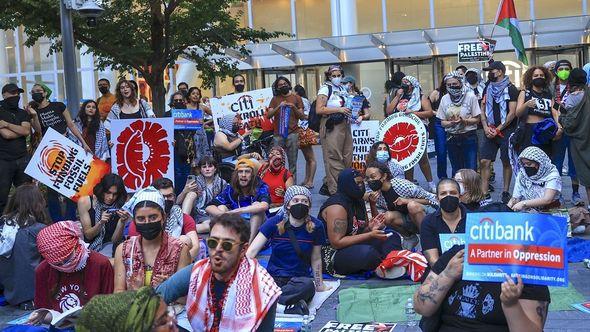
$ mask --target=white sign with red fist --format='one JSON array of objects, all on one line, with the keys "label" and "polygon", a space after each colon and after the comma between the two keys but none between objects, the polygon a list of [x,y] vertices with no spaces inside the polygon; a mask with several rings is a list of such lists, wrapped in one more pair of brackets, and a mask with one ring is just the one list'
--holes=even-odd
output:
[{"label": "white sign with red fist", "polygon": [[399,112],[391,115],[382,121],[378,129],[377,139],[385,142],[389,145],[391,157],[396,160],[405,171],[411,169],[419,162],[426,150],[428,138],[426,128],[422,121],[415,114],[406,114]]}]

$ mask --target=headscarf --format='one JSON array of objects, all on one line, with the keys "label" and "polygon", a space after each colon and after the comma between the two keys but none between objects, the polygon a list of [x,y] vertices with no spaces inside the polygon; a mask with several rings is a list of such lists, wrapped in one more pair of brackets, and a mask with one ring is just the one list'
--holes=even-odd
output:
[{"label": "headscarf", "polygon": [[219,123],[220,131],[222,132],[230,138],[238,137],[236,136],[239,134],[232,132],[233,122],[234,120],[236,115],[232,113],[233,114],[226,114],[221,118],[219,119]]},{"label": "headscarf", "polygon": [[86,265],[90,252],[82,238],[82,233],[80,225],[73,221],[60,221],[44,228],[40,231],[37,237],[37,246],[40,253],[50,266],[61,272],[70,273],[76,272],[82,270]]},{"label": "headscarf", "polygon": [[[531,146],[523,150],[519,157],[519,173],[517,177],[519,180],[523,188],[528,189],[535,185],[543,185],[547,182],[557,179],[561,179],[559,173],[555,165],[553,165],[550,158],[539,147]],[[537,162],[539,166],[538,172],[530,178],[526,173],[521,160],[523,158]]]},{"label": "headscarf", "polygon": [[77,322],[75,330],[78,332],[109,331],[147,332],[152,330],[161,299],[151,287],[143,287],[136,291],[128,291],[114,294],[104,295],[96,295],[85,305]]},{"label": "headscarf", "polygon": [[410,99],[407,104],[407,109],[414,111],[420,111],[421,109],[421,86],[419,82],[415,77],[407,75],[403,79],[407,80],[413,88],[412,94]]},{"label": "headscarf", "polygon": [[444,79],[445,85],[448,79],[454,79],[458,80],[461,85],[460,89],[449,89],[447,86],[447,91],[452,103],[457,106],[461,105],[468,91],[468,89],[464,83],[464,76],[458,71],[454,71],[445,75]]},{"label": "headscarf", "polygon": [[350,218],[354,217],[360,221],[367,221],[367,216],[365,204],[363,197],[365,190],[360,188],[354,179],[362,174],[359,171],[351,168],[348,168],[341,171],[338,178],[337,185],[337,191],[336,195],[338,195],[342,201],[346,202],[347,206],[346,208]]},{"label": "headscarf", "polygon": [[495,102],[499,105],[501,117],[501,123],[505,122],[507,117],[506,100],[507,91],[505,91],[510,83],[509,77],[505,76],[503,80],[494,82],[490,82],[486,91],[486,108],[485,110],[488,121],[492,120],[494,119],[493,110],[493,103]]},{"label": "headscarf", "polygon": [[586,72],[587,77],[587,81],[586,84],[589,85],[590,85],[590,63],[588,63],[584,65],[582,69]]},{"label": "headscarf", "polygon": [[140,203],[146,201],[150,201],[155,203],[161,207],[163,211],[165,207],[165,200],[161,193],[156,188],[152,186],[147,187],[142,189],[136,192],[129,201],[128,200],[122,208],[126,210],[131,214],[133,214],[136,206]]},{"label": "headscarf", "polygon": [[[285,220],[285,224],[289,223],[288,219],[287,208],[289,203],[295,196],[300,195],[306,196],[309,201],[309,207],[311,212],[312,202],[312,195],[308,188],[301,186],[295,185],[291,185],[285,192],[284,197],[284,201],[283,206],[281,211],[284,215],[283,219]],[[311,221],[311,217],[308,215],[306,223],[307,222]]]}]

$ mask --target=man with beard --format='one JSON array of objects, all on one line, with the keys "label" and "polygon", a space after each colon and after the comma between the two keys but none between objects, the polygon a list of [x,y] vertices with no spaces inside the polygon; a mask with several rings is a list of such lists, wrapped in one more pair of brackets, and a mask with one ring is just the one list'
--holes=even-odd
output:
[{"label": "man with beard", "polygon": [[186,307],[188,319],[194,331],[273,331],[277,300],[282,292],[267,271],[254,259],[247,258],[248,240],[251,236],[250,230],[244,220],[237,215],[225,213],[212,220],[210,236],[207,241],[210,257],[200,261],[179,271],[155,289],[168,304],[188,294]]},{"label": "man with beard", "polygon": [[247,158],[243,158],[238,161],[235,169],[232,175],[230,185],[225,188],[216,198],[211,201],[205,211],[210,217],[214,218],[226,213],[228,214],[241,215],[244,219],[249,220],[250,225],[251,241],[257,233],[260,226],[265,219],[270,203],[269,187],[256,174],[256,167],[253,161]]},{"label": "man with beard", "polygon": [[[167,178],[159,178],[152,183],[152,186],[158,190],[161,193],[165,200],[165,204],[164,211],[167,217],[167,221],[165,225],[165,231],[172,237],[178,238],[190,248],[189,252],[192,258],[196,258],[199,252],[200,245],[198,236],[196,230],[195,220],[189,215],[183,213],[181,207],[175,204],[176,200],[176,197],[173,184],[171,180]],[[130,223],[129,228],[129,236],[136,236],[140,234],[137,231],[134,223]]]}]

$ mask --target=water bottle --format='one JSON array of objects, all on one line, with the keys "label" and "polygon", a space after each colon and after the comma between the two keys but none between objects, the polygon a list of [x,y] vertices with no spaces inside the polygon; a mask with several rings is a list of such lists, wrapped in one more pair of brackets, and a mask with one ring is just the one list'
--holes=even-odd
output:
[{"label": "water bottle", "polygon": [[407,301],[405,309],[406,318],[408,326],[413,327],[417,325],[416,320],[416,316],[413,303],[413,300],[410,296]]},{"label": "water bottle", "polygon": [[308,315],[304,315],[303,317],[301,330],[299,331],[304,332],[311,332],[311,325],[309,321],[309,317]]}]

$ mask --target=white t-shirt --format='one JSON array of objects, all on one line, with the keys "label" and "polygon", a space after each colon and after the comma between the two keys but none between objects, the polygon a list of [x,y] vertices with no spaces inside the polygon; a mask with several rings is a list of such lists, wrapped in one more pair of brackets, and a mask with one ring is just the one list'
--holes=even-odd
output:
[{"label": "white t-shirt", "polygon": [[346,90],[342,85],[338,86],[334,86],[334,85],[330,83],[324,83],[318,91],[317,96],[321,95],[328,96],[329,92],[328,84],[332,86],[332,93],[329,98],[326,104],[327,107],[332,107],[336,108],[339,107],[343,107],[345,102],[345,98],[348,94]]},{"label": "white t-shirt", "polygon": [[[481,112],[478,99],[472,91],[468,91],[461,105],[460,106],[456,106],[451,102],[450,95],[446,94],[441,100],[436,116],[442,120],[449,120],[454,117],[459,116],[464,119],[469,119],[477,116],[481,114]],[[477,124],[465,126],[459,124],[455,126],[445,128],[448,133],[455,134],[462,134],[477,129]]]},{"label": "white t-shirt", "polygon": [[522,186],[520,181],[521,173],[517,175],[515,186],[513,192],[513,197],[520,200],[529,200],[541,198],[545,195],[545,189],[552,189],[557,191],[558,193],[561,192],[562,186],[561,177],[556,177],[552,180],[546,182],[544,186],[534,184],[529,188],[525,188]]}]

